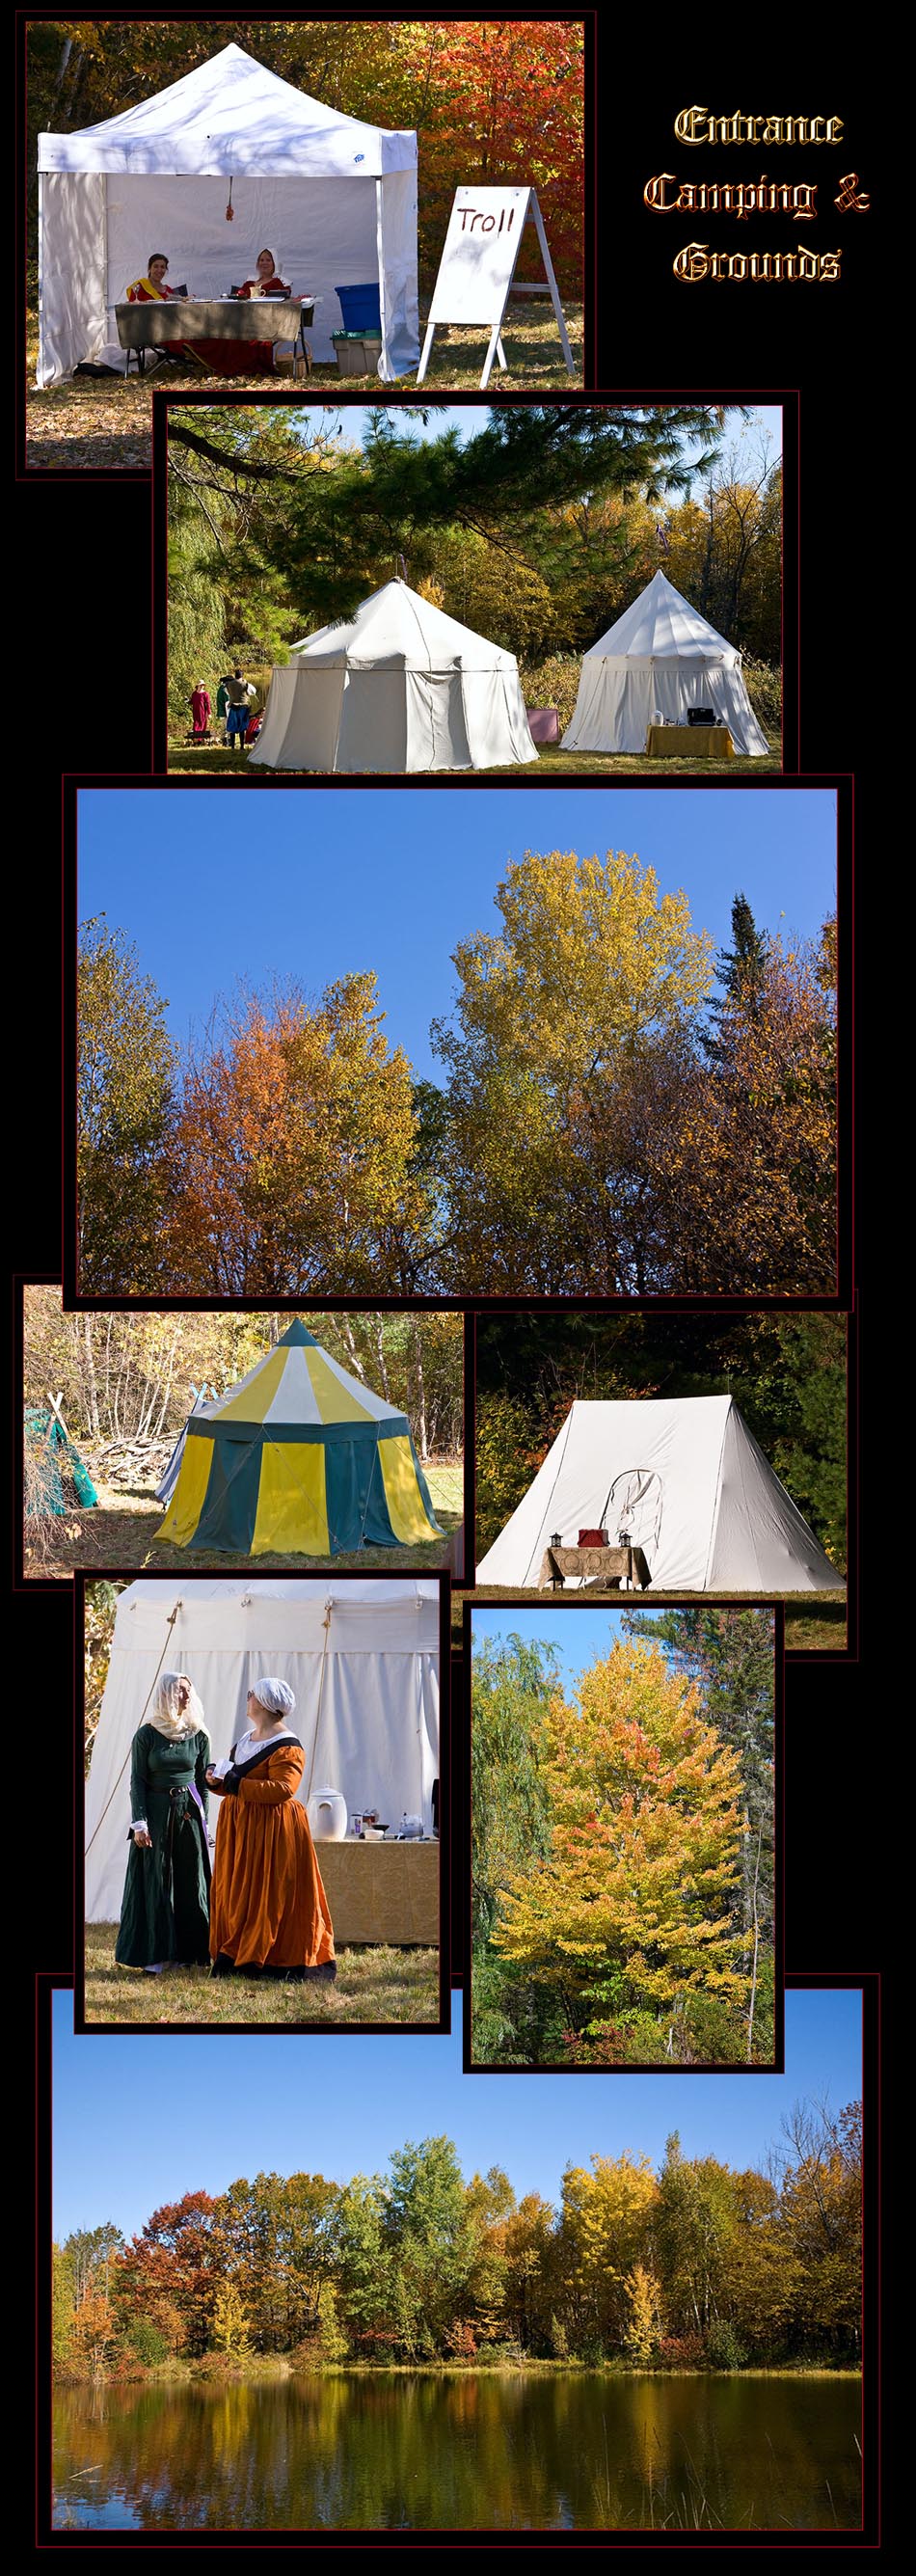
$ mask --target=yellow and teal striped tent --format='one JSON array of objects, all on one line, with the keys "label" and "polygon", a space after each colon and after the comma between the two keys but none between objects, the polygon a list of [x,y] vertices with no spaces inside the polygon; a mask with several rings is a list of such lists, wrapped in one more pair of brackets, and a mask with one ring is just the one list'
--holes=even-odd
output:
[{"label": "yellow and teal striped tent", "polygon": [[407,1419],[349,1374],[295,1320],[275,1347],[234,1389],[199,1408],[188,1420],[174,1497],[157,1537],[183,1548],[224,1551],[238,1557],[283,1552],[325,1557],[371,1545],[391,1546],[426,1542],[440,1534]]}]

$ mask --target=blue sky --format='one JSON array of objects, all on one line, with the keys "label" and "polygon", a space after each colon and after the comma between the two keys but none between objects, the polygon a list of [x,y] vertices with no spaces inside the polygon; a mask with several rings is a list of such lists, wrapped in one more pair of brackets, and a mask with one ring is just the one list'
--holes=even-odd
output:
[{"label": "blue sky", "polygon": [[71,1993],[55,1995],[54,2096],[55,2236],[112,2219],[128,2234],[141,2227],[155,2206],[195,2189],[218,2191],[259,2171],[312,2171],[337,2180],[384,2169],[394,2148],[442,2133],[454,2140],[465,2176],[499,2162],[519,2194],[536,2189],[555,2201],[566,2163],[587,2163],[592,2154],[646,2153],[657,2166],[669,2131],[677,2126],[686,2155],[711,2153],[739,2168],[763,2159],[796,2100],[827,2095],[835,2112],[861,2092],[861,1998],[852,1991],[786,1994],[786,2076],[462,2076],[460,2065],[460,1996],[452,1996],[456,2028],[450,2037],[265,2037],[73,2035]]},{"label": "blue sky", "polygon": [[[734,413],[727,414],[721,442],[722,460],[729,458],[733,449],[737,451],[740,466],[747,459],[747,480],[755,480],[759,471],[759,452],[761,433],[769,439],[768,461],[770,466],[778,461],[782,450],[782,406],[750,407],[747,421],[740,421]],[[408,433],[425,441],[433,441],[445,428],[458,427],[462,446],[485,427],[489,416],[487,407],[474,405],[450,406],[440,404],[432,407],[426,425],[417,420],[406,423]],[[370,407],[359,405],[340,406],[341,437],[349,444],[361,444],[370,418]],[[412,395],[415,401],[422,404],[424,387]]]},{"label": "blue sky", "polygon": [[[564,1610],[550,1608],[548,1597],[529,1610],[523,1605],[512,1605],[511,1609],[472,1605],[472,1639],[507,1639],[514,1630],[531,1642],[545,1641],[557,1648],[559,1678],[564,1688],[574,1686],[579,1676],[600,1658],[606,1657],[621,1634],[622,1612],[574,1607]],[[650,1605],[644,1605],[647,1617],[652,1615]],[[668,1651],[663,1642],[661,1650],[666,1656]]]},{"label": "blue sky", "polygon": [[429,1044],[430,1019],[451,1014],[457,980],[450,960],[458,939],[500,927],[494,897],[507,865],[531,850],[624,851],[656,869],[661,891],[685,890],[695,927],[709,930],[717,950],[730,943],[732,900],[743,890],[761,927],[793,937],[815,936],[836,899],[836,799],[831,790],[757,787],[727,789],[521,787],[511,789],[301,786],[254,795],[227,788],[92,788],[79,796],[78,890],[80,919],[102,913],[135,944],[141,965],[168,1003],[168,1026],[181,1043],[206,1025],[216,996],[231,994],[241,974],[260,990],[274,978],[298,980],[309,999],[346,972],[375,970],[389,1043],[402,1043],[418,1075],[437,1075]]}]

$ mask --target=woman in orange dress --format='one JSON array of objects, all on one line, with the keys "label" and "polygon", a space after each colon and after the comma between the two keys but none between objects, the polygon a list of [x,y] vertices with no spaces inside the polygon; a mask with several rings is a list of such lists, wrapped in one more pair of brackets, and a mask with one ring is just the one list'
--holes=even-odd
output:
[{"label": "woman in orange dress", "polygon": [[304,1768],[304,1750],[288,1722],[295,1708],[295,1695],[284,1681],[265,1676],[248,1695],[248,1728],[232,1748],[230,1759],[207,1769],[208,1786],[223,1800],[218,1823],[210,1906],[210,1948],[215,1974],[239,1973],[332,1982],[336,1974],[332,1925],[306,1812],[296,1795]]}]

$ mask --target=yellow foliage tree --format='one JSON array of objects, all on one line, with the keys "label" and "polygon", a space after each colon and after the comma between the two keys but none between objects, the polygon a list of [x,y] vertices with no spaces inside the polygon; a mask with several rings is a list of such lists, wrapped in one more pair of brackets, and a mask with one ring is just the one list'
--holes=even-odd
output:
[{"label": "yellow foliage tree", "polygon": [[598,2004],[600,2026],[621,2011],[647,2010],[666,2018],[695,1990],[741,2002],[748,1982],[736,1963],[742,1939],[731,1930],[727,1904],[738,1872],[741,1832],[739,1759],[704,1719],[699,1691],[670,1670],[661,1651],[626,1639],[583,1677],[573,1705],[557,1694],[550,1703],[545,1770],[552,1821],[549,1856],[534,1870],[512,1872],[503,1890],[492,1943],[503,1955],[557,1986],[572,2010]]},{"label": "yellow foliage tree", "polygon": [[[510,868],[496,895],[504,926],[498,934],[478,932],[454,951],[460,982],[453,1027],[434,1022],[433,1041],[450,1074],[450,1231],[460,1239],[462,1287],[563,1289],[579,1213],[600,1183],[594,1121],[613,1126],[614,1103],[632,1081],[634,1068],[661,1045],[673,1048],[713,981],[711,941],[690,928],[689,904],[682,891],[660,895],[655,871],[622,852],[588,856],[530,852]],[[619,1286],[611,1244],[599,1260],[593,1233],[583,1232],[580,1264],[595,1289]]]},{"label": "yellow foliage tree", "polygon": [[593,2338],[619,2345],[623,2340],[630,2311],[627,2284],[633,2268],[646,2253],[659,2189],[646,2157],[631,2159],[626,2153],[615,2159],[593,2155],[590,2169],[569,2167],[563,2176],[559,2268],[565,2284],[574,2335],[579,2342]]}]

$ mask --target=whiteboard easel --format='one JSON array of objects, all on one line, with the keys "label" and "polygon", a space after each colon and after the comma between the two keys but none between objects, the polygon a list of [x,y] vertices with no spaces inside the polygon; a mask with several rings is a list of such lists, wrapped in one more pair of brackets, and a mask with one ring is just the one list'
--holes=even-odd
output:
[{"label": "whiteboard easel", "polygon": [[536,193],[533,187],[494,186],[456,189],[430,310],[416,383],[424,381],[436,327],[472,327],[489,330],[489,343],[479,390],[487,387],[495,356],[503,371],[507,367],[501,334],[525,224],[533,219],[568,372],[575,371],[565,322]]}]

